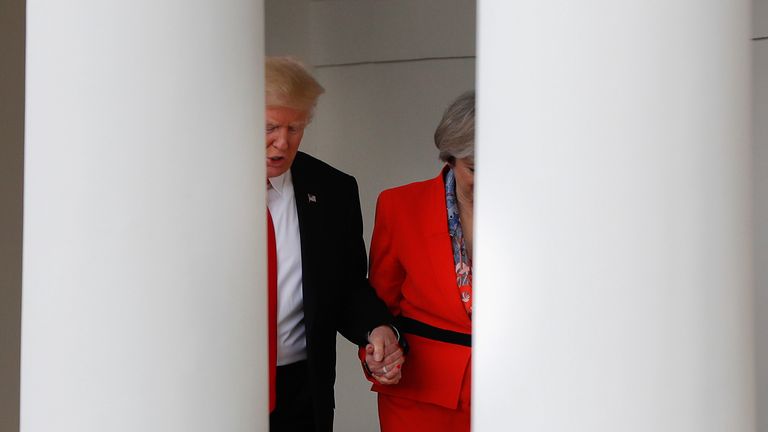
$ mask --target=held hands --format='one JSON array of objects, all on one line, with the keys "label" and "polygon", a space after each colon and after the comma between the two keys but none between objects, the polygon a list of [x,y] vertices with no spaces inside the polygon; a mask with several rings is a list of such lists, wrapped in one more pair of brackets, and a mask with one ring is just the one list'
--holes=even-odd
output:
[{"label": "held hands", "polygon": [[387,385],[396,384],[401,380],[401,367],[405,360],[403,352],[398,342],[398,339],[391,327],[383,325],[374,329],[370,334],[368,338],[369,342],[365,349],[365,362],[371,374],[379,383]]}]

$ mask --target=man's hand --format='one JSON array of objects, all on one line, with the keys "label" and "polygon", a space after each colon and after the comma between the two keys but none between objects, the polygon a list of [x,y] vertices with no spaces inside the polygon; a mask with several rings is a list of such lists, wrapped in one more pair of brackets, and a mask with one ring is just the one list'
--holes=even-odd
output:
[{"label": "man's hand", "polygon": [[374,329],[369,336],[369,344],[365,347],[366,352],[365,361],[372,375],[379,383],[387,385],[392,384],[397,384],[401,378],[401,367],[405,360],[405,357],[394,332],[390,326],[382,325]]}]

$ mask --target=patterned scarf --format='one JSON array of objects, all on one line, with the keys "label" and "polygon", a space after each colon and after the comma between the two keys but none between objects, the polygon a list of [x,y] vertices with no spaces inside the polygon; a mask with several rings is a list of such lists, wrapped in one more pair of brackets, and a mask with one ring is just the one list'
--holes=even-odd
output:
[{"label": "patterned scarf", "polygon": [[456,185],[455,176],[453,170],[449,169],[445,175],[445,189],[447,208],[449,232],[451,239],[458,288],[461,300],[470,319],[472,318],[472,264],[471,259],[468,255],[462,230],[456,192]]}]

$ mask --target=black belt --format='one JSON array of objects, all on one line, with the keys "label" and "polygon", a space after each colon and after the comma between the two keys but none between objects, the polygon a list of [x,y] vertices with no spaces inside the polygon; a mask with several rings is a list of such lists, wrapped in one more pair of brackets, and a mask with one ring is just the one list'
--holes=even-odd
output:
[{"label": "black belt", "polygon": [[438,341],[469,347],[471,347],[471,334],[456,332],[432,326],[423,322],[406,317],[400,316],[396,320],[396,325],[399,330],[405,333],[411,334]]}]

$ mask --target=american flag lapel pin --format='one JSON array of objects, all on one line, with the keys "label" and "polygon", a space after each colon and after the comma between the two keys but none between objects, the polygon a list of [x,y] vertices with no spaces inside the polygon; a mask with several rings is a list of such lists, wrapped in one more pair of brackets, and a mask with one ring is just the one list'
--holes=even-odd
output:
[{"label": "american flag lapel pin", "polygon": [[317,201],[316,195],[308,193],[308,202],[311,203],[316,203]]}]

